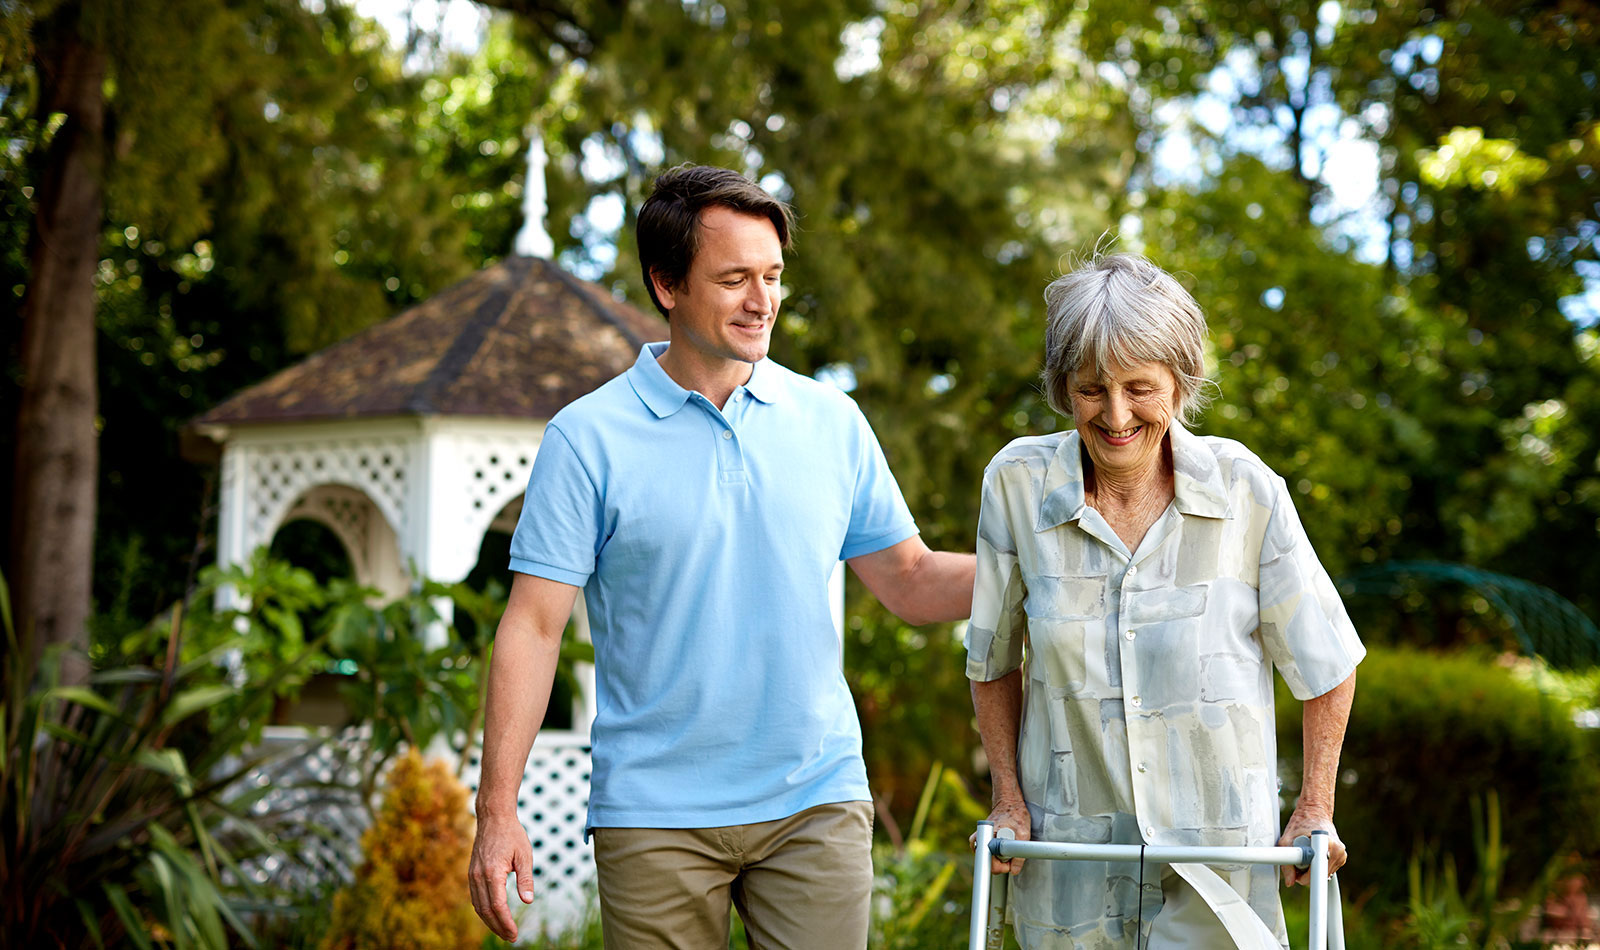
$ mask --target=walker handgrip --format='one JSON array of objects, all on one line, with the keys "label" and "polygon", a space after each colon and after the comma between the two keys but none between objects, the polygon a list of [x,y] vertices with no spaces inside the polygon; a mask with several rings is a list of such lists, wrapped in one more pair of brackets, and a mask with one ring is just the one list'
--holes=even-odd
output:
[{"label": "walker handgrip", "polygon": [[1304,860],[1294,866],[1298,868],[1308,868],[1314,859],[1314,850],[1312,846],[1311,838],[1307,835],[1302,835],[1295,838],[1292,843],[1293,847],[1300,848],[1304,856]]}]

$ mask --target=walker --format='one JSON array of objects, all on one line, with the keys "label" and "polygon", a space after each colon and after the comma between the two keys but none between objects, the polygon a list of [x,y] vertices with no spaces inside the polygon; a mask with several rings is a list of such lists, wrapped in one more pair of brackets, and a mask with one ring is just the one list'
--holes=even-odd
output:
[{"label": "walker", "polygon": [[1316,830],[1309,838],[1301,836],[1290,847],[1232,847],[1081,844],[1015,840],[1012,830],[1003,828],[997,836],[993,822],[985,820],[977,824],[969,950],[1002,950],[1008,874],[995,879],[990,864],[991,855],[1002,859],[1017,857],[1029,860],[1091,860],[1095,861],[1214,864],[1257,864],[1310,868],[1309,950],[1344,950],[1341,902],[1337,878],[1328,874],[1328,832]]}]

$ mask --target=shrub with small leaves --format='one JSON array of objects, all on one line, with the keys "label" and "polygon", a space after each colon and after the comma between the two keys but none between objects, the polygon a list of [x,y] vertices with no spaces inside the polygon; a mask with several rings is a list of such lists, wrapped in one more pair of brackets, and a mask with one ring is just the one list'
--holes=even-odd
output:
[{"label": "shrub with small leaves", "polygon": [[398,950],[433,950],[479,948],[486,933],[470,905],[465,883],[472,838],[472,821],[467,808],[467,791],[441,761],[426,764],[414,750],[396,763],[388,778],[386,795],[376,820],[362,837],[363,860],[354,883],[335,897],[332,924],[321,950],[364,950],[369,947]]}]

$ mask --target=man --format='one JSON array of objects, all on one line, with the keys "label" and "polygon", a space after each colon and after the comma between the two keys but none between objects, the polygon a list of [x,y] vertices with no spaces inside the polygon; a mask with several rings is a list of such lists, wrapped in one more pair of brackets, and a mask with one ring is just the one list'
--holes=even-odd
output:
[{"label": "man", "polygon": [[973,584],[973,556],[930,552],[921,540],[870,427],[848,396],[766,360],[790,234],[790,210],[746,178],[725,169],[684,165],[661,176],[638,215],[637,240],[646,288],[669,323],[669,342],[645,346],[633,368],[559,412],[546,429],[512,547],[513,589],[497,637],[488,690],[477,836],[469,879],[474,905],[493,931],[509,939],[517,933],[505,899],[506,876],[514,870],[522,901],[532,901],[532,848],[515,814],[517,787],[549,695],[561,634],[580,587],[586,598],[596,652],[597,695],[589,828],[594,839],[606,947],[702,949],[727,946],[730,903],[737,905],[754,948],[864,948],[867,935],[872,815],[856,717],[841,670],[841,647],[831,619],[827,580],[841,558],[895,614],[913,624],[967,617]]}]

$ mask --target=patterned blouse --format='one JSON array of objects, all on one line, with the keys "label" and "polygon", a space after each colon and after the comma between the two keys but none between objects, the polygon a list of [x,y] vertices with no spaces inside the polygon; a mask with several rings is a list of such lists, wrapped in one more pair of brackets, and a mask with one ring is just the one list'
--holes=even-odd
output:
[{"label": "patterned blouse", "polygon": [[[1366,654],[1335,589],[1308,540],[1283,479],[1236,441],[1192,435],[1175,422],[1170,429],[1176,497],[1132,554],[1097,510],[1086,506],[1080,436],[1075,431],[1015,440],[994,458],[985,472],[977,545],[977,581],[967,639],[967,677],[986,682],[1025,668],[1017,766],[1035,839],[1064,842],[1181,845],[1272,846],[1280,833],[1272,674],[1275,666],[1298,700],[1314,699],[1342,683]],[[1160,866],[1148,865],[1141,877],[1138,861],[1124,864],[1035,860],[1027,862],[1010,889],[1014,928],[1023,947],[1095,950],[1133,946],[1137,919],[1146,931],[1161,907]],[[1203,895],[1242,947],[1287,946],[1274,867],[1175,865],[1176,870]]]}]

